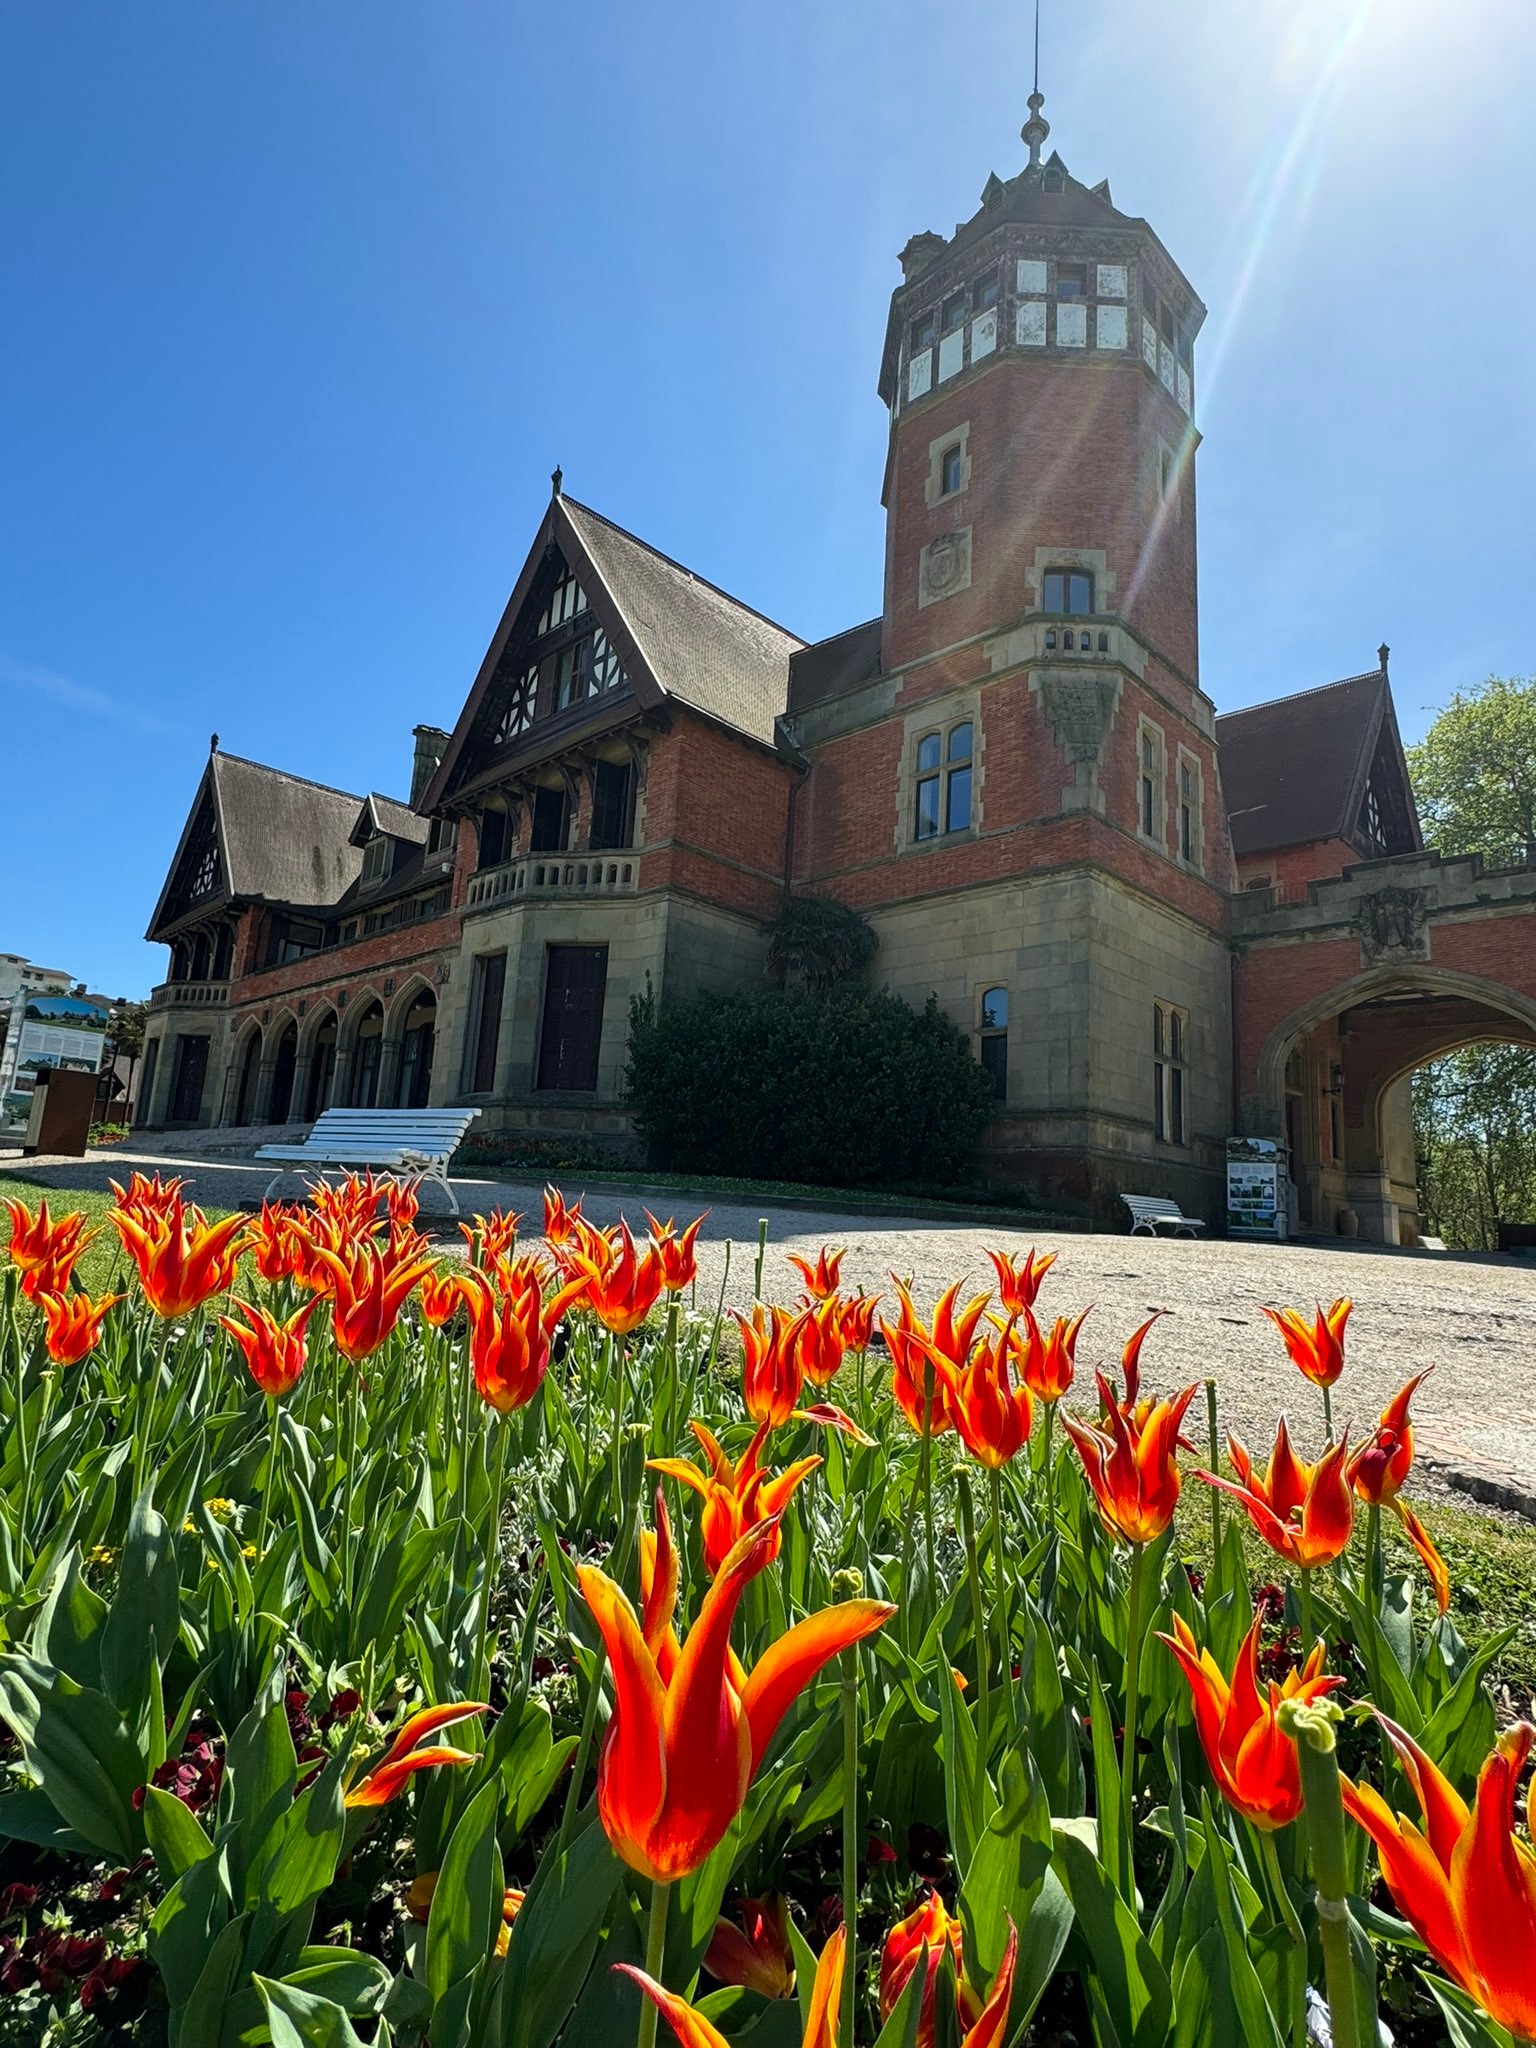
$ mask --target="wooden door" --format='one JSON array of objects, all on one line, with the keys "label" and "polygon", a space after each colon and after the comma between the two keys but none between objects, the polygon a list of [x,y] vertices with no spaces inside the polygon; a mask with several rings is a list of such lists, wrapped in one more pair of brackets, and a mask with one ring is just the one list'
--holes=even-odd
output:
[{"label": "wooden door", "polygon": [[537,1084],[543,1090],[593,1091],[597,1084],[607,960],[607,946],[549,946],[548,953]]},{"label": "wooden door", "polygon": [[172,1122],[190,1124],[196,1122],[200,1113],[208,1059],[209,1039],[205,1036],[182,1035],[177,1040],[177,1059],[169,1118]]}]

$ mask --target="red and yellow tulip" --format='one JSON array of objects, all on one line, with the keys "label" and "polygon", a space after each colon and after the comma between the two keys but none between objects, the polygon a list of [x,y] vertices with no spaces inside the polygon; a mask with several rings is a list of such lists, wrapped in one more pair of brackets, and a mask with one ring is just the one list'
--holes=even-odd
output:
[{"label": "red and yellow tulip", "polygon": [[1392,1504],[1411,1471],[1415,1454],[1415,1442],[1410,1410],[1412,1397],[1433,1367],[1414,1376],[1394,1395],[1380,1415],[1376,1430],[1349,1459],[1348,1477],[1358,1497],[1370,1505]]},{"label": "red and yellow tulip", "polygon": [[[802,2048],[839,2048],[838,2031],[846,1946],[846,1931],[839,1926],[827,1941],[819,1960],[802,2037]],[[666,2019],[683,2048],[730,2048],[730,2044],[707,2017],[681,1997],[669,1992],[651,1976],[633,1965],[617,1964],[612,1968],[635,1982]]]},{"label": "red and yellow tulip", "polygon": [[546,1302],[543,1277],[535,1261],[523,1260],[502,1267],[500,1289],[480,1269],[470,1268],[460,1279],[460,1294],[468,1310],[470,1326],[469,1353],[477,1391],[487,1405],[503,1415],[517,1411],[531,1399],[543,1382],[551,1356],[551,1337],[565,1310],[585,1292],[579,1280],[559,1288]]},{"label": "red and yellow tulip", "polygon": [[1137,1545],[1153,1541],[1169,1527],[1183,1486],[1177,1456],[1183,1419],[1197,1388],[1192,1384],[1175,1397],[1144,1404],[1135,1416],[1124,1413],[1102,1372],[1097,1376],[1107,1427],[1097,1427],[1065,1415],[1062,1422],[1077,1449],[1106,1529]]},{"label": "red and yellow tulip", "polygon": [[179,1196],[160,1216],[145,1222],[116,1208],[108,1213],[138,1271],[144,1297],[154,1312],[166,1320],[183,1316],[217,1293],[225,1292],[233,1281],[248,1224],[244,1215],[236,1214],[210,1226],[197,1208],[184,1206]]},{"label": "red and yellow tulip", "polygon": [[1018,1260],[1001,1251],[989,1251],[987,1255],[996,1270],[999,1302],[1004,1313],[1011,1318],[1017,1318],[1032,1310],[1045,1275],[1059,1255],[1054,1252],[1039,1254],[1031,1247]]},{"label": "red and yellow tulip", "polygon": [[787,1999],[794,1993],[796,1972],[790,1940],[787,1903],[781,1893],[758,1898],[744,1897],[739,1905],[739,1923],[720,1916],[703,1959],[703,1967],[719,1984],[749,1989],[768,1999]]},{"label": "red and yellow tulip", "polygon": [[1316,1465],[1299,1459],[1290,1442],[1286,1418],[1281,1415],[1266,1474],[1257,1474],[1245,1446],[1229,1434],[1229,1452],[1239,1480],[1233,1481],[1202,1470],[1196,1476],[1238,1499],[1256,1530],[1272,1549],[1298,1569],[1308,1570],[1332,1563],[1348,1546],[1353,1531],[1354,1501],[1347,1477],[1348,1435],[1328,1447]]},{"label": "red and yellow tulip", "polygon": [[840,1299],[840,1320],[844,1350],[858,1355],[867,1352],[872,1338],[876,1313],[880,1303],[879,1295],[860,1295]]},{"label": "red and yellow tulip", "polygon": [[962,1282],[956,1281],[939,1297],[930,1325],[923,1322],[904,1283],[896,1281],[900,1307],[897,1322],[879,1321],[892,1361],[891,1393],[912,1428],[920,1434],[940,1435],[953,1425],[948,1403],[946,1365],[952,1373],[963,1366],[975,1340],[977,1328],[988,1306],[988,1295],[974,1295],[963,1308],[957,1307]]},{"label": "red and yellow tulip", "polygon": [[1025,1311],[1023,1332],[1015,1331],[1023,1382],[1034,1398],[1048,1404],[1056,1403],[1071,1389],[1075,1374],[1075,1344],[1089,1310],[1085,1309],[1072,1318],[1056,1317],[1048,1335],[1043,1335],[1032,1311]]},{"label": "red and yellow tulip", "polygon": [[1012,1366],[1015,1350],[1007,1330],[977,1339],[965,1364],[957,1370],[931,1353],[944,1378],[947,1410],[960,1437],[973,1458],[989,1469],[997,1470],[1015,1457],[1031,1435],[1034,1405],[1027,1386],[1013,1378]]},{"label": "red and yellow tulip", "polygon": [[1326,1310],[1318,1303],[1314,1322],[1309,1324],[1302,1313],[1290,1308],[1275,1309],[1266,1307],[1262,1311],[1278,1330],[1293,1362],[1306,1377],[1321,1388],[1328,1389],[1338,1380],[1344,1366],[1344,1331],[1354,1303],[1348,1298],[1339,1298]]},{"label": "red and yellow tulip", "polygon": [[560,1247],[575,1242],[577,1235],[576,1225],[582,1218],[581,1199],[567,1205],[561,1193],[551,1186],[545,1186],[543,1197],[543,1234],[546,1242],[553,1247]]},{"label": "red and yellow tulip", "polygon": [[127,1190],[114,1180],[108,1180],[119,1210],[135,1216],[140,1222],[162,1219],[179,1206],[183,1189],[187,1184],[182,1177],[164,1181],[158,1173],[148,1177],[134,1169],[131,1174]]},{"label": "red and yellow tulip", "polygon": [[827,1387],[841,1368],[847,1347],[844,1331],[844,1304],[834,1295],[818,1303],[800,1318],[797,1345],[799,1360],[804,1377],[820,1388]]},{"label": "red and yellow tulip", "polygon": [[598,1768],[598,1811],[613,1848],[630,1867],[663,1885],[698,1868],[728,1831],[782,1717],[827,1661],[885,1624],[895,1608],[872,1600],[853,1600],[828,1608],[796,1624],[764,1653],[749,1676],[736,1664],[730,1646],[730,1629],[744,1588],[765,1566],[778,1525],[763,1521],[741,1538],[705,1594],[697,1617],[680,1649],[672,1632],[679,1572],[663,1499],[658,1493],[656,1533],[642,1620],[617,1585],[593,1565],[579,1567],[578,1582],[605,1642],[613,1679],[614,1704]]},{"label": "red and yellow tulip", "polygon": [[269,1283],[277,1283],[296,1277],[304,1262],[302,1249],[297,1239],[295,1214],[288,1206],[264,1201],[259,1215],[250,1225],[248,1242],[258,1274]]},{"label": "red and yellow tulip", "polygon": [[803,1388],[803,1374],[797,1342],[806,1311],[795,1316],[779,1306],[755,1303],[750,1317],[731,1311],[741,1336],[743,1355],[743,1394],[747,1411],[753,1420],[777,1429],[795,1412]]},{"label": "red and yellow tulip", "polygon": [[352,1363],[361,1362],[377,1351],[393,1332],[404,1303],[421,1279],[434,1269],[429,1256],[403,1254],[368,1237],[354,1240],[346,1257],[321,1246],[316,1252],[317,1261],[330,1274],[334,1337],[338,1351]]},{"label": "red and yellow tulip", "polygon": [[567,1249],[566,1268],[570,1279],[584,1281],[583,1300],[605,1329],[616,1336],[628,1335],[646,1321],[663,1288],[663,1265],[654,1245],[638,1255],[628,1223],[621,1221],[616,1236],[585,1230],[581,1246]]},{"label": "red and yellow tulip", "polygon": [[680,1293],[693,1284],[697,1277],[696,1241],[706,1215],[699,1215],[679,1236],[672,1218],[661,1224],[647,1211],[652,1247],[661,1267],[663,1289],[670,1293]]},{"label": "red and yellow tulip", "polygon": [[775,1561],[781,1546],[777,1520],[801,1482],[823,1462],[819,1456],[804,1457],[773,1478],[759,1468],[758,1460],[774,1423],[762,1420],[739,1461],[732,1463],[709,1428],[695,1420],[690,1426],[709,1463],[708,1474],[688,1460],[667,1458],[649,1461],[650,1468],[694,1490],[703,1500],[701,1531],[705,1563],[712,1577],[717,1576],[741,1538],[764,1521],[774,1524],[765,1564]]},{"label": "red and yellow tulip", "polygon": [[1301,1670],[1292,1669],[1281,1684],[1269,1681],[1266,1694],[1260,1690],[1257,1657],[1261,1620],[1255,1619],[1239,1650],[1230,1686],[1209,1650],[1201,1649],[1181,1615],[1173,1614],[1173,1636],[1160,1636],[1179,1660],[1192,1693],[1196,1728],[1211,1773],[1225,1801],[1256,1827],[1270,1832],[1290,1825],[1302,1809],[1300,1770],[1295,1742],[1280,1728],[1276,1712],[1283,1701],[1295,1698],[1310,1702],[1338,1688],[1344,1680],[1323,1673],[1324,1644],[1316,1644]]},{"label": "red and yellow tulip", "polygon": [[798,1270],[803,1280],[806,1296],[816,1302],[824,1302],[832,1298],[838,1291],[842,1263],[846,1255],[846,1247],[834,1251],[823,1245],[813,1262],[795,1253],[786,1254],[788,1262]]},{"label": "red and yellow tulip", "polygon": [[451,1322],[466,1298],[465,1275],[460,1271],[438,1269],[425,1274],[420,1282],[419,1299],[423,1318],[430,1327],[441,1329]]},{"label": "red and yellow tulip", "polygon": [[66,1262],[69,1270],[96,1233],[85,1231],[86,1218],[83,1212],[71,1212],[56,1219],[51,1218],[46,1198],[41,1198],[35,1215],[22,1200],[6,1197],[2,1203],[10,1218],[11,1232],[7,1250],[10,1261],[25,1276],[49,1267],[56,1273]]},{"label": "red and yellow tulip", "polygon": [[1372,1838],[1379,1853],[1382,1875],[1398,1909],[1452,1980],[1492,2019],[1522,2041],[1536,2041],[1536,1786],[1527,1794],[1526,1811],[1533,1842],[1521,1841],[1514,1829],[1516,1790],[1536,1738],[1536,1727],[1525,1721],[1505,1730],[1482,1767],[1472,1809],[1404,1729],[1376,1714],[1418,1799],[1423,1826],[1393,1811],[1373,1786],[1341,1782],[1346,1810]]},{"label": "red and yellow tulip", "polygon": [[1008,1945],[988,1996],[983,2002],[964,1975],[963,1934],[960,1918],[949,1914],[937,1892],[931,1889],[927,1899],[888,1933],[881,1955],[879,1978],[879,2010],[883,2021],[890,2017],[926,1950],[926,1969],[916,2037],[916,2048],[933,2048],[937,2030],[937,1992],[939,1972],[946,1950],[951,1955],[956,1979],[956,2018],[961,2029],[960,2048],[1001,2048],[1006,2039],[1017,1955],[1017,1932],[1010,1919]]},{"label": "red and yellow tulip", "polygon": [[51,1360],[58,1365],[75,1365],[99,1343],[105,1317],[111,1308],[126,1298],[122,1293],[106,1295],[94,1301],[84,1293],[61,1295],[51,1293],[40,1296],[38,1304],[45,1318],[47,1351]]},{"label": "red and yellow tulip", "polygon": [[229,1307],[247,1319],[244,1323],[235,1321],[232,1315],[222,1315],[217,1319],[240,1347],[253,1380],[265,1395],[279,1399],[291,1391],[303,1373],[307,1354],[307,1325],[320,1301],[316,1296],[285,1322],[280,1322],[269,1310],[234,1298]]},{"label": "red and yellow tulip", "polygon": [[408,1718],[376,1763],[346,1792],[345,1805],[350,1809],[383,1807],[397,1797],[412,1775],[423,1769],[474,1763],[479,1756],[448,1745],[417,1746],[437,1730],[490,1710],[486,1704],[458,1702],[422,1709]]}]

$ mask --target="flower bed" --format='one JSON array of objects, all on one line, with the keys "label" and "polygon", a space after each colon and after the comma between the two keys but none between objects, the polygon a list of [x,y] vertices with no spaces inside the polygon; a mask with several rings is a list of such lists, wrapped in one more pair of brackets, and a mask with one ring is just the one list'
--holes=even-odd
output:
[{"label": "flower bed", "polygon": [[[1536,1859],[1514,1816],[1535,1729],[1498,1726],[1486,1676],[1506,1637],[1465,1644],[1450,1619],[1448,1573],[1411,1504],[1413,1376],[1362,1441],[1332,1430],[1350,1306],[1275,1316],[1305,1407],[1259,1462],[1234,1440],[1219,1464],[1217,1385],[1156,1392],[1157,1317],[1123,1339],[1114,1373],[1087,1369],[1083,1314],[1056,1314],[1054,1259],[996,1254],[988,1292],[952,1285],[930,1312],[896,1281],[878,1297],[846,1287],[839,1253],[801,1262],[798,1307],[697,1301],[693,1226],[599,1231],[550,1191],[539,1252],[520,1251],[515,1217],[476,1218],[466,1266],[433,1254],[408,1185],[353,1180],[302,1203],[209,1222],[170,1184],[134,1178],[106,1219],[122,1281],[87,1294],[88,1222],[13,1202],[0,1322],[5,1438],[0,1566],[0,2038],[220,2047],[432,2042],[434,2048],[589,2048],[674,2034],[689,2047],[1000,2048],[1018,2042],[1302,2044],[1312,2017],[1350,2048],[1388,2020],[1399,2042],[1536,2040]],[[1181,1562],[1173,1516],[1192,1474],[1210,1522],[1203,1574]],[[1268,1547],[1270,1575],[1252,1583],[1243,1531]],[[1401,1572],[1381,1540],[1384,1520],[1411,1545]]]}]

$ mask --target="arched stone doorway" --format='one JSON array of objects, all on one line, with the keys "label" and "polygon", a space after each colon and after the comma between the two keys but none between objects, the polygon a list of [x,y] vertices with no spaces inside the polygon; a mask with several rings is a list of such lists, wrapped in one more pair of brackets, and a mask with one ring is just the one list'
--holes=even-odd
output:
[{"label": "arched stone doorway", "polygon": [[396,1105],[403,1108],[422,1108],[429,1103],[435,1042],[437,1004],[434,992],[423,984],[412,996],[400,1022],[398,1080],[394,1095]]},{"label": "arched stone doorway", "polygon": [[246,1039],[238,1064],[238,1076],[232,1118],[234,1125],[243,1126],[254,1121],[262,1050],[262,1033],[259,1025],[252,1027]]},{"label": "arched stone doorway", "polygon": [[306,1121],[313,1122],[331,1103],[334,1084],[339,1028],[338,1016],[334,1010],[327,1010],[312,1031],[309,1043],[309,1063],[303,1115]]},{"label": "arched stone doorway", "polygon": [[348,1076],[348,1107],[373,1108],[377,1102],[379,1071],[383,1047],[384,1015],[381,1003],[375,998],[362,1011],[353,1030]]},{"label": "arched stone doorway", "polygon": [[267,1120],[275,1124],[288,1122],[292,1106],[293,1089],[298,1043],[297,1024],[290,1018],[283,1026],[277,1038],[272,1058],[272,1077],[268,1101]]},{"label": "arched stone doorway", "polygon": [[1359,974],[1302,1004],[1269,1034],[1258,1063],[1258,1122],[1287,1140],[1295,1208],[1293,1222],[1303,1233],[1356,1235],[1373,1242],[1413,1243],[1419,1235],[1417,1176],[1410,1078],[1419,1067],[1465,1046],[1492,1041],[1536,1045],[1536,1000],[1476,976],[1402,963]]}]

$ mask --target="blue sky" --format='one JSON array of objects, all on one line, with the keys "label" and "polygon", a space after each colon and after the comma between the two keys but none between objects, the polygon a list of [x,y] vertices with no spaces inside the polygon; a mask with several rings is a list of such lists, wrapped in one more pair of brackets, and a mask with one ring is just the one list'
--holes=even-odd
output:
[{"label": "blue sky", "polygon": [[[765,8],[334,0],[74,7],[10,0],[0,24],[0,224],[9,290],[0,331],[0,702],[9,743],[0,781],[10,873],[0,947],[71,969],[106,993],[143,994],[164,968],[141,936],[215,728],[226,748],[353,789],[404,792],[413,722],[452,724],[562,462],[570,490],[809,638],[879,609],[885,417],[873,390],[896,252],[912,232],[968,218],[987,175],[1020,167],[1030,31],[1020,0],[784,0]],[[1151,221],[1211,309],[1198,355],[1203,682],[1225,708],[1358,672],[1386,637],[1408,736],[1460,683],[1536,669],[1529,618],[1536,432],[1536,271],[1530,263],[1536,13],[1526,0],[1072,0],[1045,0],[1044,82],[1054,141],[1071,169]]]}]

